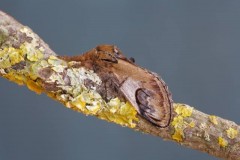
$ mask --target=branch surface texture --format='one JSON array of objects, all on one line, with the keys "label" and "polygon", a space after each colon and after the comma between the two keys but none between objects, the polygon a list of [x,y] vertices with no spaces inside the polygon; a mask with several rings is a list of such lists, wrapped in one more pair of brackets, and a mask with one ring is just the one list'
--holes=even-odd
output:
[{"label": "branch surface texture", "polygon": [[[204,152],[216,157],[233,160],[240,159],[240,138],[239,134],[240,128],[236,123],[213,115],[207,115],[186,104],[172,103],[171,97],[164,82],[155,74],[140,67],[134,64],[134,60],[127,60],[116,46],[105,45],[99,46],[79,56],[67,57],[59,56],[55,53],[29,28],[22,25],[5,13],[0,11],[0,76],[5,78],[20,85],[25,85],[31,90],[39,94],[44,93],[69,108],[87,115],[92,115],[105,120],[146,133],[179,143],[181,145]],[[153,88],[153,86],[158,86],[159,93]],[[149,96],[154,98],[149,100]],[[112,53],[116,54],[115,58]],[[127,77],[128,74],[133,76]]]}]

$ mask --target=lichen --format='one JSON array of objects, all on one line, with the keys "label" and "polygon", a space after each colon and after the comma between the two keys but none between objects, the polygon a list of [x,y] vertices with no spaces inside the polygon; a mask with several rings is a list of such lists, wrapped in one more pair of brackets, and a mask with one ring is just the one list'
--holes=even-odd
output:
[{"label": "lichen", "polygon": [[71,69],[67,69],[67,74],[70,80],[70,85],[71,83],[72,88],[66,88],[66,86],[59,86],[67,90],[67,92],[71,93],[73,97],[71,101],[67,103],[66,102],[66,106],[70,108],[74,108],[79,111],[87,115],[94,115],[102,119],[112,122],[114,122],[123,126],[127,126],[131,128],[135,127],[138,120],[137,116],[137,112],[131,104],[132,103],[120,101],[121,100],[117,97],[116,97],[112,99],[108,102],[104,101],[100,94],[93,88],[88,89],[83,85],[84,79],[90,79],[97,84],[101,84],[101,81],[97,75],[91,71],[87,70],[83,68],[75,68]]},{"label": "lichen", "polygon": [[194,128],[195,124],[196,123],[192,122],[189,123],[183,119],[192,115],[193,108],[188,106],[189,105],[179,104],[175,104],[174,109],[177,115],[174,117],[172,123],[171,121],[171,126],[175,127],[174,128],[174,132],[172,136],[172,138],[178,142],[184,141],[183,140],[184,136],[185,137],[184,133],[184,129],[188,127],[188,126],[192,128],[193,126]]},{"label": "lichen", "polygon": [[178,116],[174,117],[174,118],[171,124],[173,126],[176,128],[182,128],[184,125],[184,121],[182,116]]},{"label": "lichen", "polygon": [[[114,122],[123,126],[127,126],[131,128],[135,127],[138,120],[137,116],[137,112],[133,106],[128,102],[122,101],[117,97],[114,98],[107,102],[106,102],[96,90],[96,87],[91,86],[89,87],[85,86],[84,81],[87,79],[92,81],[96,85],[101,85],[102,82],[96,73],[83,67],[75,68],[71,68],[71,64],[64,61],[53,55],[48,57],[43,54],[43,49],[39,47],[39,43],[34,35],[28,28],[25,27],[20,30],[28,36],[32,41],[22,43],[19,48],[10,47],[6,47],[0,50],[0,69],[2,76],[20,85],[24,84],[31,90],[39,94],[45,92],[50,97],[56,99],[67,106],[67,107],[78,111],[88,115],[94,115],[102,119],[109,121]],[[42,85],[42,81],[49,84],[54,84],[55,90],[48,91]],[[13,66],[21,62],[24,61],[24,67],[15,69]],[[56,90],[57,87],[61,90]],[[6,68],[7,72],[4,72]]]},{"label": "lichen", "polygon": [[29,42],[26,41],[24,44],[25,45],[28,52],[29,54],[30,52],[30,54],[35,52],[37,47],[39,46],[39,42],[37,38],[36,38],[34,33],[28,28],[24,26],[24,27],[21,28],[20,31],[21,32],[25,34],[26,34],[27,37],[31,39],[31,41]]},{"label": "lichen", "polygon": [[184,141],[183,140],[183,136],[184,134],[182,130],[176,130],[172,136],[172,138],[178,142]]},{"label": "lichen", "polygon": [[236,138],[238,134],[238,130],[235,129],[231,127],[228,127],[230,128],[226,130],[228,138],[232,139]]},{"label": "lichen", "polygon": [[108,103],[108,105],[110,109],[109,109],[112,114],[113,112],[113,114],[117,112],[119,107],[120,107],[121,103],[120,99],[118,98],[115,98],[111,99]]},{"label": "lichen", "polygon": [[193,108],[183,104],[179,104],[181,105],[177,105],[175,108],[175,112],[179,115],[184,116],[182,117],[187,117],[191,116],[193,109]]},{"label": "lichen", "polygon": [[182,116],[178,116],[174,117],[174,118],[171,124],[174,128],[175,130],[173,135],[172,136],[173,139],[179,142],[183,140],[184,135],[183,131],[185,128],[185,126],[184,121]]},{"label": "lichen", "polygon": [[199,127],[201,130],[205,130],[207,128],[207,124],[205,122],[201,122],[203,123],[200,123]]},{"label": "lichen", "polygon": [[28,88],[32,91],[33,91],[38,94],[41,94],[43,91],[42,87],[32,80],[27,80],[26,84]]},{"label": "lichen", "polygon": [[67,75],[70,79],[71,86],[78,86],[82,84],[83,84],[85,79],[88,79],[92,81],[98,85],[102,84],[101,83],[101,80],[96,73],[95,73],[91,70],[87,70],[83,67],[79,67],[81,68],[68,68],[67,71]]},{"label": "lichen", "polygon": [[205,130],[204,132],[204,138],[206,141],[210,141],[210,136]]},{"label": "lichen", "polygon": [[227,147],[228,143],[227,140],[222,137],[218,137],[218,143],[220,147]]},{"label": "lichen", "polygon": [[64,61],[60,59],[55,56],[51,55],[48,59],[48,64],[52,66],[51,67],[55,72],[59,73],[63,72],[66,67],[67,67],[67,63]]},{"label": "lichen", "polygon": [[0,31],[0,44],[1,44],[5,41],[7,37],[6,34],[5,35],[1,29]]},{"label": "lichen", "polygon": [[138,121],[136,109],[135,111],[134,107],[130,104],[132,103],[127,102],[123,102],[119,107],[115,113],[113,113],[109,110],[109,106],[105,106],[105,108],[99,112],[97,116],[102,119],[112,122],[114,122],[123,126],[127,126],[131,128],[137,127],[136,126],[136,122]]},{"label": "lichen", "polygon": [[65,84],[63,77],[63,76],[56,72],[53,72],[49,78],[46,82],[53,83],[55,83],[59,86],[61,86]]},{"label": "lichen", "polygon": [[5,75],[6,74],[5,70],[0,68],[0,75]]},{"label": "lichen", "polygon": [[18,84],[19,85],[24,85],[26,81],[26,78],[23,74],[14,72],[15,71],[10,71],[10,72],[3,75],[3,77],[9,80]]},{"label": "lichen", "polygon": [[109,121],[114,122],[121,125],[126,126],[133,128],[136,126],[137,117],[137,113],[133,106],[128,102],[121,102],[117,97],[113,99],[111,99],[107,104],[98,93],[93,91],[83,91],[80,95],[75,98],[74,98],[72,102],[68,103],[68,107],[70,106],[74,106],[81,112],[87,115],[95,115],[101,119],[103,119]]},{"label": "lichen", "polygon": [[192,120],[189,124],[189,125],[191,128],[195,127],[195,124]]},{"label": "lichen", "polygon": [[214,125],[218,125],[217,117],[213,115],[210,115],[209,118],[210,122],[214,124]]},{"label": "lichen", "polygon": [[80,111],[85,113],[87,115],[89,114],[94,115],[100,110],[100,106],[102,102],[101,96],[95,92],[89,91],[83,91],[82,93],[72,100],[72,104],[77,107]]},{"label": "lichen", "polygon": [[36,52],[30,52],[27,54],[27,58],[29,61],[33,61],[34,62],[38,61],[40,61],[38,60],[43,58],[43,55],[41,51],[39,50],[34,51]]},{"label": "lichen", "polygon": [[7,47],[3,49],[0,49],[0,67],[1,69],[5,69],[10,67],[22,61],[24,61],[24,57],[25,53],[24,50],[24,46],[20,47],[20,49],[18,49],[11,47]]}]

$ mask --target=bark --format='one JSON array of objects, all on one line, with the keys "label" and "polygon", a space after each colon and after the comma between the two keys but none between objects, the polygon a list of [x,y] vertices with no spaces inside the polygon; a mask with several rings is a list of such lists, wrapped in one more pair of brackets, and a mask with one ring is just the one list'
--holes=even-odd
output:
[{"label": "bark", "polygon": [[[212,115],[208,115],[197,110],[185,104],[174,103],[172,104],[171,97],[165,85],[159,77],[152,73],[135,65],[129,60],[125,59],[125,61],[119,60],[118,69],[108,70],[103,70],[101,64],[97,65],[92,63],[99,63],[90,58],[98,48],[89,51],[82,56],[68,57],[60,57],[50,49],[46,43],[29,28],[22,25],[5,13],[0,11],[0,76],[1,76],[20,85],[25,85],[31,90],[39,94],[44,93],[63,104],[69,108],[87,115],[92,115],[108,121],[112,122],[146,133],[179,143],[180,145],[205,152],[216,157],[233,160],[240,159],[240,140],[239,133],[240,127],[234,122]],[[126,86],[123,91],[118,89],[118,87],[122,88],[119,76],[127,73],[120,73],[119,68],[123,69],[127,67],[135,67],[131,70],[138,70],[139,75],[127,83],[129,87],[140,85],[138,82],[141,77],[145,79],[154,79],[154,86],[158,85],[161,92],[158,93],[163,104],[154,104],[151,109],[165,113],[159,118],[165,118],[163,122],[158,123],[154,121],[156,117],[152,117],[147,113],[145,114],[136,106],[131,98],[127,98],[131,91],[126,91]],[[103,57],[102,59],[109,61],[115,62],[115,58],[111,56],[107,58]],[[114,64],[109,68],[114,68]],[[145,86],[152,90],[150,86]],[[170,103],[163,106],[166,102]]]}]

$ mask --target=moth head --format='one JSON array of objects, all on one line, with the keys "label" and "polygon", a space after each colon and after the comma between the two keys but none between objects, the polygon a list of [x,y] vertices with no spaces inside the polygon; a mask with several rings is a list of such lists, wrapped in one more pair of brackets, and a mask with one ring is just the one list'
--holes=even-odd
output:
[{"label": "moth head", "polygon": [[118,63],[118,59],[127,59],[117,47],[118,46],[112,45],[100,45],[96,47],[97,54],[97,58],[100,60],[111,63]]}]

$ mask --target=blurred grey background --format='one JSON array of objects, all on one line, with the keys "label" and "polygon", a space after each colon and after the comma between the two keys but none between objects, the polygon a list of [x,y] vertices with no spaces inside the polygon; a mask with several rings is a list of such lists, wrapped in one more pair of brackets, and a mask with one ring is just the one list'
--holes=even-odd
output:
[{"label": "blurred grey background", "polygon": [[[24,24],[30,27],[37,33],[60,55],[74,55],[82,53],[94,47],[98,44],[116,44],[129,57],[134,57],[138,64],[160,74],[169,86],[175,102],[182,102],[187,103],[206,113],[214,114],[239,123],[240,105],[240,75],[239,71],[240,65],[240,1],[236,0],[203,0],[199,1],[187,0],[175,0],[171,1],[155,0],[148,1],[140,0],[68,0],[0,0],[0,8]],[[77,113],[66,108],[44,95],[37,95],[24,87],[20,87],[0,77],[0,160],[93,160],[135,160],[156,160],[193,159],[198,160],[214,158],[200,152],[182,147],[172,142],[164,141],[159,138],[147,135],[103,121]]]}]

